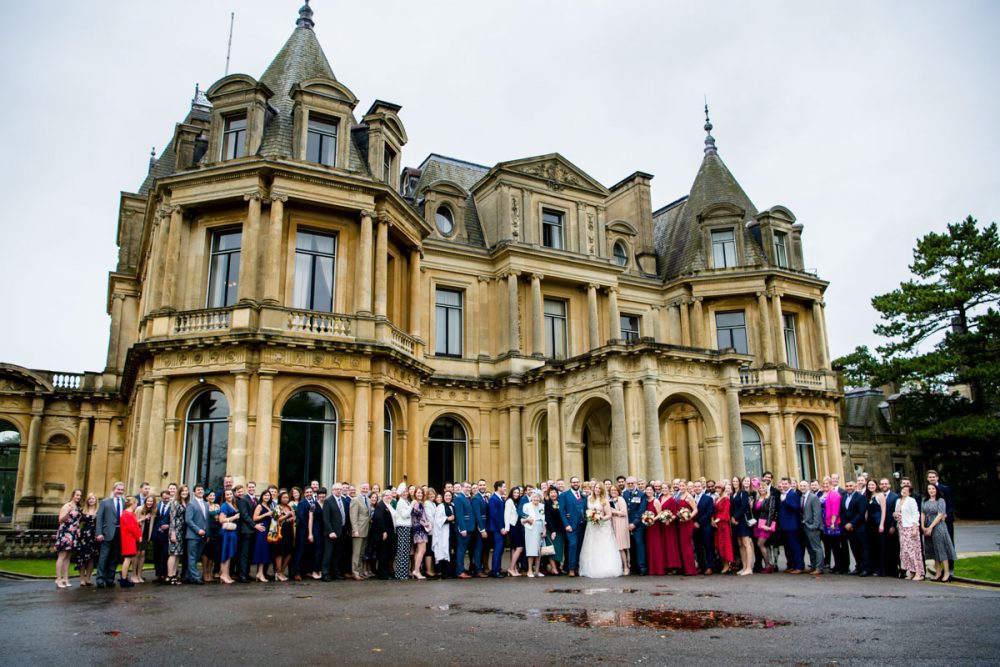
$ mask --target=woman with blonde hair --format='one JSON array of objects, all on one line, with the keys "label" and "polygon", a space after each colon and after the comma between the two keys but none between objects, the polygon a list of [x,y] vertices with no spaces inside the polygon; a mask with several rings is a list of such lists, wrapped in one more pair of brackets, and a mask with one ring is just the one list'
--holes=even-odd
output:
[{"label": "woman with blonde hair", "polygon": [[612,485],[607,489],[609,496],[609,504],[612,516],[611,522],[623,568],[623,572],[629,572],[630,537],[627,504],[621,496],[617,486]]},{"label": "woman with blonde hair", "polygon": [[92,492],[87,494],[81,514],[77,548],[75,555],[75,565],[80,574],[80,586],[93,586],[91,579],[99,555],[99,548],[96,539],[96,515],[99,501],[96,494]]},{"label": "woman with blonde hair", "polygon": [[182,485],[179,489],[175,500],[171,501],[170,512],[168,559],[167,568],[168,572],[166,583],[173,585],[180,585],[180,579],[177,573],[178,563],[184,557],[186,524],[185,515],[187,505],[190,501],[190,491],[188,485]]},{"label": "woman with blonde hair", "polygon": [[152,549],[152,532],[157,496],[150,494],[145,499],[142,506],[136,508],[136,516],[140,529],[141,536],[137,544],[137,552],[133,564],[133,571],[131,577],[132,583],[144,583],[143,572],[145,557],[147,549]]},{"label": "woman with blonde hair", "polygon": [[79,504],[84,494],[81,489],[75,489],[72,493],[71,498],[61,507],[58,520],[59,524],[55,540],[54,548],[57,552],[56,575],[55,583],[57,588],[68,588],[72,587],[69,581],[69,568],[72,555],[77,549],[82,512]]},{"label": "woman with blonde hair", "polygon": [[142,533],[136,512],[138,501],[135,496],[127,496],[120,520],[121,555],[123,559],[119,583],[122,588],[130,588],[135,585],[129,574],[132,563],[138,552],[138,544],[142,537]]}]

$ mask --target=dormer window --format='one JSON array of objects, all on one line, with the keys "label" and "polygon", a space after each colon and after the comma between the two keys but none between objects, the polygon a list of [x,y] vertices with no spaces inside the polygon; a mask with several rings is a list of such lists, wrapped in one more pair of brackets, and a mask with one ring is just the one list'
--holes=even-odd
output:
[{"label": "dormer window", "polygon": [[338,125],[334,120],[309,114],[306,157],[307,161],[327,166],[336,166],[337,142]]},{"label": "dormer window", "polygon": [[435,213],[435,222],[440,233],[446,236],[450,236],[454,229],[454,219],[451,210],[446,206],[443,205],[438,207]]},{"label": "dormer window", "polygon": [[225,119],[223,136],[222,155],[222,160],[230,160],[245,157],[246,149],[247,115],[243,114],[230,116]]},{"label": "dormer window", "polygon": [[543,209],[542,214],[542,240],[544,246],[557,249],[563,249],[563,215],[559,212]]},{"label": "dormer window", "polygon": [[788,268],[787,253],[787,234],[782,232],[774,232],[774,256],[775,264],[779,267],[784,268]]},{"label": "dormer window", "polygon": [[386,183],[392,183],[393,164],[395,157],[395,152],[387,144],[384,148],[383,159],[383,181]]},{"label": "dormer window", "polygon": [[737,266],[737,262],[735,234],[731,228],[724,230],[718,230],[711,233],[714,268],[729,268]]},{"label": "dormer window", "polygon": [[622,267],[628,266],[628,254],[625,245],[620,241],[616,241],[613,247],[613,259],[615,264]]}]

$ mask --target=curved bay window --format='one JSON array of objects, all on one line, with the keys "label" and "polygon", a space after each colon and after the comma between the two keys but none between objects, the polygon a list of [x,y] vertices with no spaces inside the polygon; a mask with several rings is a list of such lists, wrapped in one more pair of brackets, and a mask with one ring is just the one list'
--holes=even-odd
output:
[{"label": "curved bay window", "polygon": [[317,479],[323,485],[331,484],[335,479],[338,430],[338,415],[331,401],[321,394],[313,391],[301,391],[289,398],[282,411],[281,426],[278,486],[283,488],[302,487]]},{"label": "curved bay window", "polygon": [[814,439],[810,429],[803,424],[796,426],[795,432],[796,450],[801,478],[810,481],[818,478],[817,476]]},{"label": "curved bay window", "polygon": [[743,451],[746,470],[747,475],[753,477],[761,477],[763,474],[763,452],[761,436],[756,428],[745,422],[741,424]]},{"label": "curved bay window", "polygon": [[444,483],[464,480],[467,475],[466,467],[467,453],[467,435],[463,426],[455,418],[441,417],[434,421],[429,430],[428,465],[428,485],[438,489],[443,488]]},{"label": "curved bay window", "polygon": [[228,402],[221,391],[211,390],[202,393],[193,400],[188,410],[186,421],[186,438],[182,482],[192,487],[197,484],[202,484],[207,489],[220,489],[226,472],[228,447],[228,425],[229,411]]},{"label": "curved bay window", "polygon": [[0,524],[11,522],[13,514],[16,482],[21,441],[20,431],[11,423],[0,419]]}]

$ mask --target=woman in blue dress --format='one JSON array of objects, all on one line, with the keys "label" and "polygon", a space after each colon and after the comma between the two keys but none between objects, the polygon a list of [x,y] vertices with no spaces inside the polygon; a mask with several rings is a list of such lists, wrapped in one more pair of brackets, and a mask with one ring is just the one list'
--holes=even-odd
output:
[{"label": "woman in blue dress", "polygon": [[220,564],[220,579],[225,585],[234,583],[230,573],[230,562],[237,552],[238,532],[238,524],[239,512],[235,509],[236,501],[232,490],[227,488],[224,492],[223,501],[219,511],[219,520],[221,525],[220,536],[219,560]]},{"label": "woman in blue dress", "polygon": [[266,489],[261,495],[258,504],[255,508],[253,517],[256,531],[252,557],[252,564],[257,565],[256,576],[257,581],[266,583],[268,580],[266,576],[266,570],[272,559],[271,545],[268,541],[268,532],[270,528],[272,517],[271,503],[272,499],[270,491]]}]

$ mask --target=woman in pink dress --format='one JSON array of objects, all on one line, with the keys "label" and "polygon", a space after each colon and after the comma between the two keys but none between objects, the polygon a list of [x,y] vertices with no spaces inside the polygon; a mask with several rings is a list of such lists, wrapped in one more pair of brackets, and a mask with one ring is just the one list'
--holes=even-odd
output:
[{"label": "woman in pink dress", "polygon": [[629,574],[629,566],[630,537],[627,506],[616,485],[611,485],[609,489],[609,503],[611,510],[613,532],[622,563],[623,573]]},{"label": "woman in pink dress", "polygon": [[[660,498],[661,509],[670,512],[674,517],[668,524],[662,524],[665,544],[666,562],[667,571],[673,574],[681,570],[683,565],[679,540],[679,521],[676,517],[680,508],[680,502],[672,495],[668,493]],[[675,487],[674,494],[679,490]]]},{"label": "woman in pink dress", "polygon": [[[649,575],[666,575],[666,541],[665,528],[662,522],[657,521],[646,528],[646,540],[648,571]],[[644,490],[646,502],[644,511],[657,514],[659,504],[654,495],[654,490],[652,484],[647,484]]]},{"label": "woman in pink dress", "polygon": [[731,528],[730,499],[733,491],[731,482],[726,481],[723,492],[719,496],[715,503],[715,513],[712,521],[715,526],[715,544],[718,557],[724,564],[719,574],[728,574],[734,559]]},{"label": "woman in pink dress", "polygon": [[[692,495],[685,490],[679,501],[677,533],[683,567],[684,576],[693,576],[698,574],[693,542],[693,535],[696,526],[694,520],[697,514],[696,504]],[[686,509],[689,513],[689,517],[686,521],[680,516]]]}]

